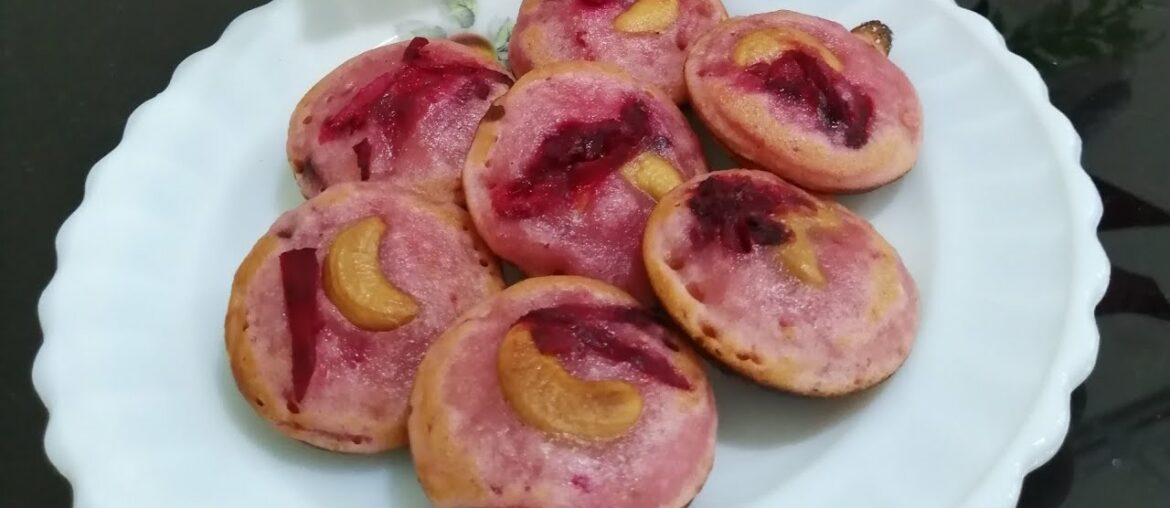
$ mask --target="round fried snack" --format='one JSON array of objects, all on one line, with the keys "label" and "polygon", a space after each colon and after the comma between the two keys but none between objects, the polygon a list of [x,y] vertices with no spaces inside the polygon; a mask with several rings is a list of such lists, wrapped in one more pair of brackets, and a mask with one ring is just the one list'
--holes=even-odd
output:
[{"label": "round fried snack", "polygon": [[764,385],[793,393],[815,396],[837,396],[870,387],[891,375],[909,354],[918,327],[917,287],[895,251],[868,222],[838,204],[821,200],[763,171],[731,170],[697,177],[673,190],[657,205],[645,232],[643,253],[653,286],[665,308],[705,352],[729,368]]},{"label": "round fried snack", "polygon": [[435,507],[454,507],[677,508],[685,505],[697,494],[712,467],[717,423],[713,395],[699,359],[684,341],[619,289],[582,277],[561,276],[526,279],[465,314],[432,348],[420,368],[413,395],[410,423],[410,448],[422,486]]},{"label": "round fried snack", "polygon": [[645,222],[657,199],[679,183],[707,170],[699,143],[679,109],[654,87],[641,84],[614,67],[595,63],[575,62],[547,66],[527,74],[491,108],[477,131],[465,168],[464,183],[468,208],[481,235],[492,250],[531,276],[570,274],[595,278],[616,285],[648,305],[654,299],[640,256],[640,241]]},{"label": "round fried snack", "polygon": [[683,66],[688,48],[705,32],[728,17],[720,0],[524,0],[509,44],[509,59],[512,69],[518,77],[544,65],[568,61],[595,61],[608,63],[621,68],[640,81],[658,87],[676,102],[683,103],[688,98],[683,76]]},{"label": "round fried snack", "polygon": [[324,449],[369,454],[405,445],[408,401],[414,374],[427,348],[459,314],[503,288],[496,260],[476,238],[465,211],[453,204],[435,202],[383,183],[340,183],[279,218],[249,253],[235,275],[225,325],[226,344],[233,373],[241,393],[258,414],[288,436]]},{"label": "round fried snack", "polygon": [[337,183],[356,181],[387,181],[440,200],[463,202],[459,186],[463,163],[475,129],[492,100],[503,94],[513,82],[493,56],[484,52],[473,37],[458,41],[418,38],[370,50],[347,61],[319,81],[300,101],[290,119],[287,154],[302,193],[308,198]]},{"label": "round fried snack", "polygon": [[830,193],[857,192],[872,189],[897,179],[909,171],[917,159],[922,138],[922,111],[917,94],[905,74],[886,56],[892,39],[888,28],[877,22],[865,23],[852,33],[834,22],[786,10],[728,20],[709,32],[691,48],[686,65],[686,82],[696,111],[715,137],[747,166],[763,168],[809,190]]}]

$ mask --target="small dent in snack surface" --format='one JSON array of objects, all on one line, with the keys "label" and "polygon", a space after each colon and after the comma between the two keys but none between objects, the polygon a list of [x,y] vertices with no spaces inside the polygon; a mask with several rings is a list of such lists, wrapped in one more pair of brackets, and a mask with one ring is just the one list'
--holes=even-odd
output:
[{"label": "small dent in snack surface", "polygon": [[503,105],[495,104],[490,106],[488,110],[485,115],[484,120],[490,122],[501,120],[505,115],[506,111]]},{"label": "small dent in snack surface", "polygon": [[736,358],[741,361],[750,362],[758,365],[762,365],[762,361],[760,357],[753,351],[752,352],[742,353],[736,353]]},{"label": "small dent in snack surface", "polygon": [[867,314],[871,323],[880,323],[891,306],[905,297],[904,288],[901,281],[897,258],[891,246],[883,240],[878,240],[878,251],[875,255],[872,277],[873,294]]},{"label": "small dent in snack surface", "polygon": [[368,181],[370,177],[370,165],[371,149],[368,138],[364,138],[359,143],[353,146],[360,173],[360,181]]},{"label": "small dent in snack surface", "polygon": [[366,443],[372,442],[372,438],[366,435],[337,432],[320,429],[309,428],[295,421],[276,422],[278,426],[289,428],[294,431],[308,433],[334,440],[335,441],[347,441],[355,445],[360,445]]},{"label": "small dent in snack surface", "polygon": [[574,43],[581,52],[581,59],[589,61],[593,61],[596,60],[596,55],[593,50],[586,37],[586,32],[580,30],[574,31]]},{"label": "small dent in snack surface", "polygon": [[700,303],[704,303],[706,299],[706,294],[702,287],[695,281],[691,281],[686,283],[685,287],[689,295],[695,300]]},{"label": "small dent in snack surface", "polygon": [[700,326],[701,330],[703,336],[707,337],[708,339],[717,340],[719,339],[720,335],[718,331],[715,326],[707,322],[703,322]]},{"label": "small dent in snack surface", "polygon": [[299,173],[301,181],[310,188],[319,192],[325,188],[311,158],[307,158],[303,161],[293,163],[295,173]]},{"label": "small dent in snack surface", "polygon": [[588,477],[580,474],[576,474],[571,477],[570,482],[573,486],[584,492],[589,493],[591,490],[591,483]]}]

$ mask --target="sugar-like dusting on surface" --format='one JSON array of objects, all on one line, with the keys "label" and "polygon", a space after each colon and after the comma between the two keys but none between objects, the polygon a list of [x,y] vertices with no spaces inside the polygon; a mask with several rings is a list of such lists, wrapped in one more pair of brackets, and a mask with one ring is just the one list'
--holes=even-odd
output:
[{"label": "sugar-like dusting on surface", "polygon": [[[580,288],[551,288],[513,300],[500,298],[485,318],[479,320],[460,338],[452,356],[443,359],[442,397],[455,444],[468,453],[483,484],[494,486],[495,498],[483,506],[567,506],[597,508],[659,506],[677,499],[678,493],[696,489],[707,473],[705,461],[713,454],[715,418],[713,399],[705,379],[688,391],[661,383],[625,362],[616,362],[597,355],[579,355],[566,360],[563,366],[579,379],[619,379],[634,383],[644,399],[644,411],[635,425],[625,436],[606,442],[585,442],[566,437],[548,435],[524,424],[503,397],[496,372],[497,352],[504,333],[520,318],[535,308],[560,305],[593,305],[614,303]],[[624,341],[636,343],[661,355],[672,355],[671,349],[658,337],[640,332],[637,327],[625,326],[615,329]]]},{"label": "sugar-like dusting on surface", "polygon": [[300,184],[307,195],[315,195],[324,187],[346,181],[389,180],[411,189],[449,199],[456,199],[457,184],[475,129],[492,101],[506,90],[512,79],[496,64],[478,59],[473,50],[451,41],[419,39],[378,48],[354,57],[322,80],[308,95],[291,120],[288,147],[290,160],[301,169]]},{"label": "sugar-like dusting on surface", "polygon": [[[379,215],[388,226],[380,247],[381,266],[387,279],[420,303],[420,313],[406,325],[388,332],[370,332],[357,328],[344,317],[321,290],[316,294],[316,304],[323,324],[316,336],[315,369],[298,408],[301,415],[326,415],[339,421],[404,422],[413,375],[428,346],[460,312],[486,298],[496,284],[481,261],[468,233],[425,207],[431,206],[461,214],[454,205],[421,204],[420,199],[389,192],[386,184],[367,184],[350,192],[343,200],[326,205],[315,199],[277,219],[272,230],[289,236],[278,250],[315,247],[319,261],[323,258],[333,235],[346,225],[372,215]],[[253,337],[259,374],[286,397],[292,396],[290,336],[279,267],[275,253],[256,273],[247,295],[249,334]],[[372,430],[364,428],[321,429],[342,433],[364,434]]]},{"label": "sugar-like dusting on surface", "polygon": [[[740,37],[753,31],[781,27],[793,29],[809,34],[825,45],[842,64],[847,73],[840,78],[846,82],[824,85],[841,91],[842,98],[851,104],[860,101],[869,104],[872,109],[864,113],[868,118],[864,123],[873,131],[892,127],[919,130],[917,94],[907,77],[883,55],[835,23],[830,21],[789,13],[741,18],[735,28],[727,30],[710,39],[705,51],[696,60],[700,75],[718,77],[706,85],[713,86],[715,81],[731,84],[742,82],[744,69],[731,63],[730,58]],[[815,133],[826,126],[819,108],[808,109],[802,101],[772,100],[772,115],[783,121],[799,124]],[[905,125],[906,117],[915,117],[913,125]],[[865,94],[869,100],[863,101],[854,94]],[[837,132],[842,142],[846,140],[843,132]],[[771,94],[763,85],[759,92]]]},{"label": "sugar-like dusting on surface", "polygon": [[[683,212],[671,214],[661,226],[661,245],[656,245],[693,301],[703,305],[699,313],[700,327],[733,350],[771,361],[782,360],[794,369],[795,382],[804,387],[850,383],[863,373],[877,371],[891,372],[902,360],[910,347],[917,321],[917,291],[906,270],[868,224],[839,207],[840,224],[833,228],[813,229],[809,234],[826,284],[822,289],[804,282],[787,271],[777,257],[777,248],[756,248],[744,253],[717,242],[697,242],[693,232],[701,226],[689,209],[682,207]],[[776,216],[783,223],[784,213]],[[894,284],[893,292],[886,283]]]},{"label": "sugar-like dusting on surface", "polygon": [[682,73],[686,52],[690,45],[724,17],[724,13],[716,7],[719,3],[709,0],[678,0],[679,17],[661,33],[621,33],[614,28],[614,19],[632,4],[632,0],[613,1],[595,0],[568,0],[561,2],[540,2],[529,12],[521,12],[514,30],[509,55],[515,69],[521,75],[535,64],[544,64],[556,61],[586,60],[607,62],[619,66],[642,82],[655,84],[669,95],[679,97],[685,95]]},{"label": "sugar-like dusting on surface", "polygon": [[659,155],[670,162],[684,179],[707,170],[698,140],[674,105],[661,101],[631,85],[602,74],[572,73],[513,91],[508,97],[504,115],[499,124],[499,137],[484,167],[467,188],[469,205],[486,242],[502,257],[513,262],[530,276],[565,274],[587,276],[611,283],[629,292],[646,304],[654,299],[641,259],[640,243],[646,220],[655,201],[616,173],[611,173],[593,187],[592,192],[579,196],[565,195],[564,204],[541,215],[524,218],[503,218],[489,209],[490,197],[496,189],[523,178],[530,162],[539,156],[540,140],[548,138],[567,122],[602,122],[620,117],[622,107],[633,97],[641,101],[647,109],[649,138],[665,137],[669,142],[655,148]]}]

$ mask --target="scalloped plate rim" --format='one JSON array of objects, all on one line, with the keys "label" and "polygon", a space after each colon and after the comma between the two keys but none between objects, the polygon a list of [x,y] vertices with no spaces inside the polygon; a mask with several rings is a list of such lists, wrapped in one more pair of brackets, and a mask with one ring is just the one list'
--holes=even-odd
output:
[{"label": "scalloped plate rim", "polygon": [[[1099,345],[1099,334],[1092,311],[1103,296],[1109,280],[1109,264],[1095,231],[1103,210],[1100,197],[1080,163],[1082,142],[1069,120],[1046,99],[1047,87],[1033,66],[1007,49],[1004,39],[985,18],[946,0],[930,0],[940,6],[940,10],[972,34],[1006,72],[1015,88],[1027,98],[1032,110],[1046,127],[1046,134],[1053,153],[1063,155],[1057,164],[1064,178],[1064,192],[1075,210],[1073,238],[1078,242],[1075,262],[1076,278],[1070,292],[1065,332],[1042,389],[1036,396],[1037,403],[1019,432],[997,462],[1001,467],[989,471],[977,482],[971,494],[983,494],[983,499],[998,499],[1002,506],[1012,506],[1018,497],[1023,476],[1048,460],[1056,453],[1068,430],[1070,393],[1091,373]],[[50,460],[73,484],[76,499],[82,497],[77,491],[86,486],[78,473],[78,457],[62,443],[56,430],[63,423],[53,415],[56,401],[52,394],[59,381],[44,370],[46,352],[55,341],[54,322],[60,320],[63,292],[74,281],[61,275],[77,268],[80,256],[68,247],[77,241],[76,224],[95,211],[94,190],[110,172],[110,161],[123,152],[131,150],[140,130],[137,121],[145,110],[165,102],[185,80],[193,63],[227,48],[221,43],[282,0],[278,0],[246,11],[233,19],[213,44],[192,54],[179,63],[163,91],[139,105],[129,116],[121,140],[109,153],[96,162],[86,178],[84,196],[79,205],[62,224],[55,239],[57,269],[39,299],[38,312],[44,339],[35,359],[32,374],[35,389],[50,412],[44,446]]]}]

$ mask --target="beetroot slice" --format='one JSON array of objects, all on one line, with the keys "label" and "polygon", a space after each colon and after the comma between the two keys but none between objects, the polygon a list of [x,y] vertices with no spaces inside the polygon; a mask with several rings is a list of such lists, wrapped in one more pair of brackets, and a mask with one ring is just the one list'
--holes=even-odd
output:
[{"label": "beetroot slice", "polygon": [[427,39],[415,37],[409,44],[402,57],[403,66],[397,71],[382,74],[365,84],[344,107],[324,121],[318,134],[318,142],[323,144],[352,135],[372,124],[376,127],[374,139],[362,140],[366,145],[358,154],[359,160],[363,157],[368,162],[371,148],[394,157],[405,145],[408,137],[412,135],[420,119],[437,99],[432,92],[453,80],[466,79],[467,83],[454,92],[461,102],[474,97],[485,100],[491,92],[490,83],[512,84],[511,78],[484,65],[461,63],[437,62],[423,50],[428,44]]},{"label": "beetroot slice", "polygon": [[646,332],[662,337],[667,333],[652,315],[638,308],[613,305],[564,304],[533,310],[518,321],[530,324],[534,342],[541,353],[565,359],[584,354],[588,351],[615,362],[627,363],[644,374],[669,386],[689,391],[694,387],[670,362],[668,358],[657,354],[638,344],[632,344],[622,340],[612,329],[613,325],[621,323],[632,325]]},{"label": "beetroot slice", "polygon": [[860,87],[849,82],[841,73],[831,68],[820,59],[800,50],[787,50],[775,61],[754,64],[744,71],[750,88],[760,89],[799,105],[809,112],[817,115],[822,131],[836,136],[837,140],[849,148],[860,148],[868,142],[873,122],[873,99]]},{"label": "beetroot slice", "polygon": [[[320,278],[320,271],[315,248],[303,248],[286,251],[279,256],[283,290],[291,340],[292,359],[293,403],[298,403],[303,399],[315,370],[317,336],[323,326],[323,320],[317,306],[317,296]],[[290,404],[290,408],[295,408],[296,404]]]},{"label": "beetroot slice", "polygon": [[543,214],[559,207],[566,207],[580,197],[591,197],[599,185],[641,151],[669,145],[669,140],[663,143],[664,136],[655,136],[652,130],[648,108],[641,100],[630,98],[623,103],[617,118],[589,122],[572,120],[561,123],[552,134],[542,140],[535,156],[525,167],[522,177],[492,191],[492,206],[501,217],[509,219],[523,219]]},{"label": "beetroot slice", "polygon": [[798,195],[785,192],[780,188],[761,185],[748,177],[740,175],[730,175],[725,177],[704,179],[686,203],[697,220],[690,233],[691,242],[698,247],[716,241],[730,252],[751,253],[756,245],[766,246],[782,244],[791,238],[791,231],[781,222],[774,218],[775,214],[799,208],[813,209],[814,204]]}]

